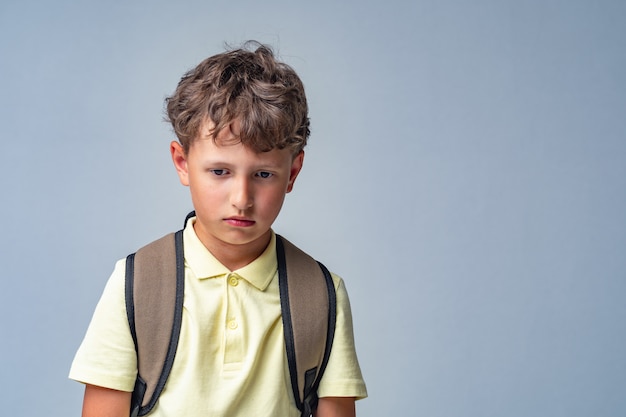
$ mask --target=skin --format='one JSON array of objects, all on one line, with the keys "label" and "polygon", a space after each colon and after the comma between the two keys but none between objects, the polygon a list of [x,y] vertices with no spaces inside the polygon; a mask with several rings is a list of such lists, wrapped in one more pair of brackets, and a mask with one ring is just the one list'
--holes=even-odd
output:
[{"label": "skin", "polygon": [[325,397],[319,399],[318,407],[314,415],[316,417],[356,417],[355,404],[355,399],[351,397]]},{"label": "skin", "polygon": [[221,263],[231,270],[235,270],[248,264],[259,256],[266,248],[271,238],[271,226],[280,212],[286,194],[290,192],[302,167],[304,156],[303,151],[294,156],[288,149],[257,153],[238,142],[229,130],[222,131],[215,142],[209,135],[211,125],[207,125],[198,139],[191,144],[187,154],[178,142],[172,142],[170,148],[172,159],[181,183],[189,188],[196,215],[195,232],[202,243]]},{"label": "skin", "polygon": [[[271,238],[271,226],[280,212],[286,194],[292,191],[296,179],[303,165],[304,152],[294,155],[288,149],[257,153],[233,139],[232,132],[222,131],[215,142],[209,135],[211,125],[207,124],[186,153],[178,142],[171,142],[170,149],[172,159],[181,183],[189,187],[196,216],[195,231],[199,239],[220,262],[231,270],[236,270],[250,263],[264,251]],[[131,393],[86,384],[82,417],[129,417]],[[355,417],[355,399],[346,397],[321,397],[314,417]]]},{"label": "skin", "polygon": [[[82,413],[82,417],[128,417],[130,408],[131,393],[90,385],[86,385]],[[314,414],[315,417],[355,417],[355,402],[354,398],[344,397],[327,397],[319,399],[317,411]]]},{"label": "skin", "polygon": [[82,413],[82,417],[129,417],[130,411],[131,393],[122,391],[115,390],[87,384],[85,389]]}]

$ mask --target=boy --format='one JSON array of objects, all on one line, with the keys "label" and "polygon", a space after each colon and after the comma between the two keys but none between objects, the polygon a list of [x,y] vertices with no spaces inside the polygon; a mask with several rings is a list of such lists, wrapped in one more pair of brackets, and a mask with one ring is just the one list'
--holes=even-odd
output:
[{"label": "boy", "polygon": [[[171,143],[170,152],[181,183],[189,188],[196,215],[188,221],[184,230],[185,286],[182,327],[174,363],[165,388],[150,416],[181,416],[276,417],[300,416],[292,394],[286,357],[277,280],[276,237],[271,228],[303,165],[304,149],[309,135],[308,109],[302,83],[291,67],[277,61],[268,47],[254,43],[256,50],[237,49],[208,58],[183,77],[173,95],[166,99],[168,117],[179,140]],[[137,370],[137,359],[124,304],[125,262],[119,260],[99,302],[84,340],[73,362],[69,377],[86,384],[83,408],[83,417],[128,416]],[[319,401],[315,416],[320,417],[355,416],[354,400],[367,396],[354,348],[350,307],[342,279],[332,275],[337,296],[337,321],[330,359],[318,389]]]}]

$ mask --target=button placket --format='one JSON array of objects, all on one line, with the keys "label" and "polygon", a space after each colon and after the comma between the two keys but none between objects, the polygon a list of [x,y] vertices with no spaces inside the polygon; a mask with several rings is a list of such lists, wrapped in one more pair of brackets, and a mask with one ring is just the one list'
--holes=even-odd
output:
[{"label": "button placket", "polygon": [[226,288],[228,300],[227,307],[225,327],[225,348],[224,365],[235,365],[243,360],[243,351],[241,330],[239,327],[239,317],[241,313],[238,306],[239,291],[238,288],[240,277],[234,273],[230,273],[226,278]]}]

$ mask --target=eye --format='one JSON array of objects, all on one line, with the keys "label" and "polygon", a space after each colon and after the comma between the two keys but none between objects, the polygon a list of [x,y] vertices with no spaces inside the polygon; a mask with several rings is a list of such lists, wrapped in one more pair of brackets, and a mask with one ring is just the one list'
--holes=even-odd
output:
[{"label": "eye", "polygon": [[261,171],[257,173],[257,176],[261,177],[259,178],[264,178],[264,179],[272,177],[273,175],[272,173],[265,171]]},{"label": "eye", "polygon": [[217,176],[222,176],[227,174],[229,172],[225,169],[210,169],[209,171],[213,174]]}]

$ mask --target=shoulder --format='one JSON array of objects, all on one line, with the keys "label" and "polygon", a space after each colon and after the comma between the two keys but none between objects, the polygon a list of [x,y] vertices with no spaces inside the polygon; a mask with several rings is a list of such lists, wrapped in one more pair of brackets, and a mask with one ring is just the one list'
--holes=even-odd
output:
[{"label": "shoulder", "polygon": [[[134,385],[136,369],[136,360],[133,341],[130,335],[125,303],[125,259],[121,259],[116,264],[113,272],[108,280],[97,305],[86,333],[72,364],[69,378],[88,384],[124,391],[131,391]],[[114,367],[111,363],[111,358],[116,358]]]},{"label": "shoulder", "polygon": [[[322,260],[320,260],[313,255],[307,252],[296,245],[283,236],[277,234],[277,242],[281,241],[284,246],[286,256],[295,257],[302,257],[306,259],[306,262],[317,264],[321,264],[325,270],[327,268]],[[341,276],[331,271],[329,271],[331,277],[334,285],[335,289],[345,291],[345,285]]]},{"label": "shoulder", "polygon": [[118,296],[124,294],[125,279],[126,269],[126,258],[116,260],[113,271],[110,276],[106,284],[103,294],[103,296],[116,294]]}]

